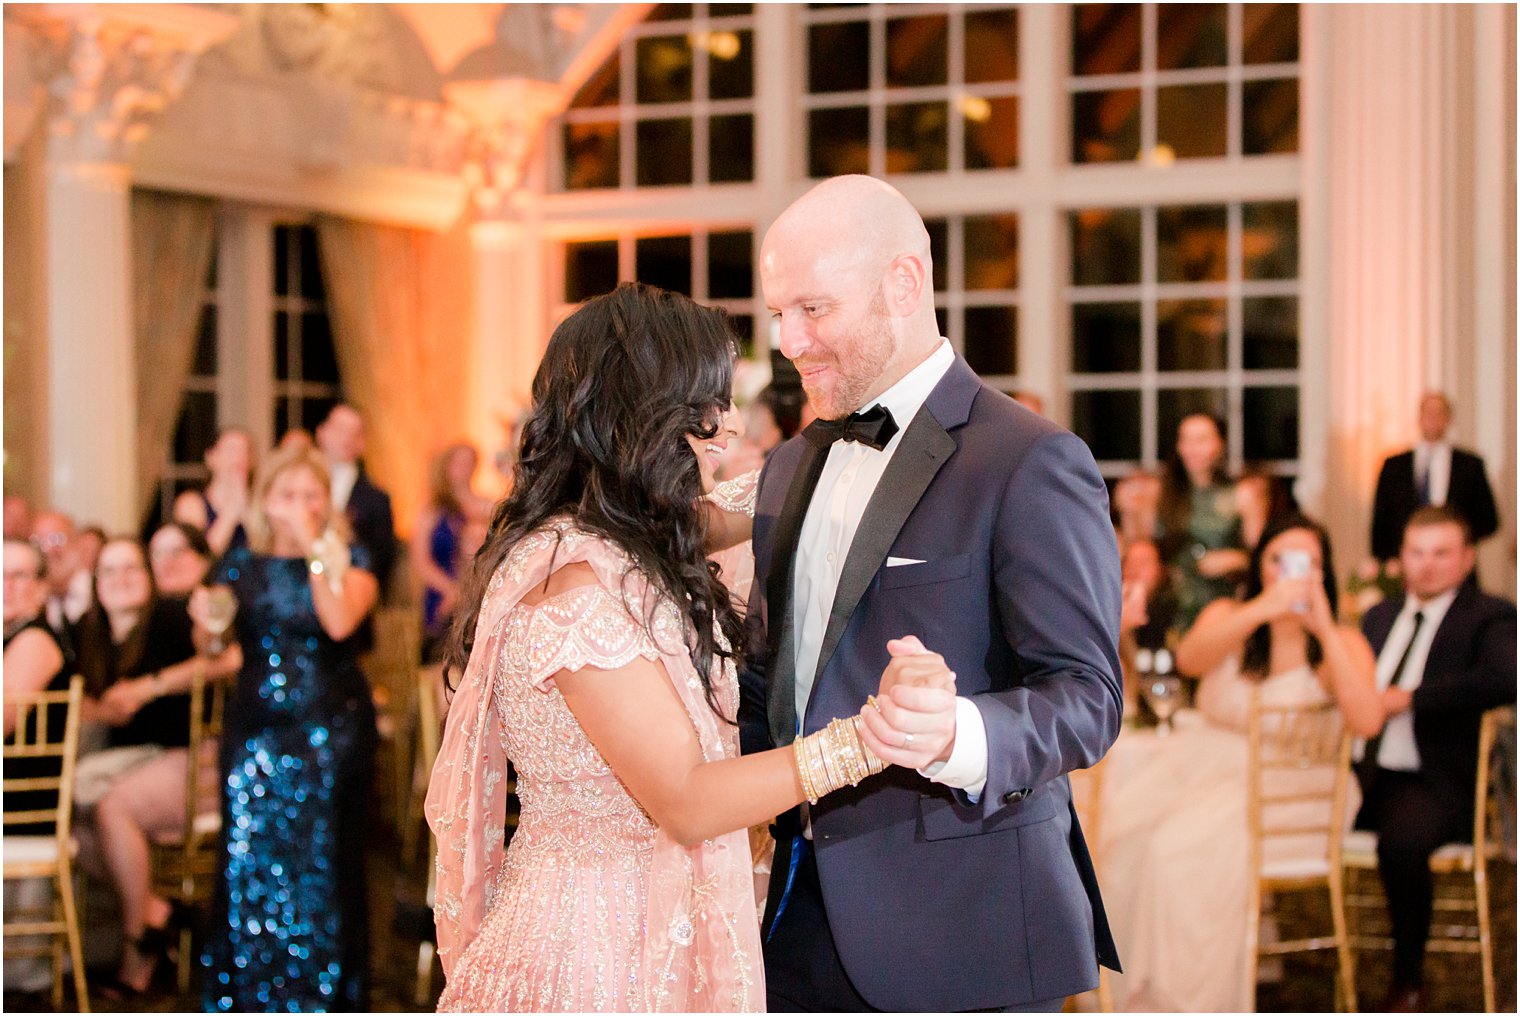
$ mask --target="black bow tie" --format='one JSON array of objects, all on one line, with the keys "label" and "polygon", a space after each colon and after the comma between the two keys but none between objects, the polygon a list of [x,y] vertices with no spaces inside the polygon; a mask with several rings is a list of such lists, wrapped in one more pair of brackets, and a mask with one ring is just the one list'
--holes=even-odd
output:
[{"label": "black bow tie", "polygon": [[884,449],[899,429],[890,410],[880,404],[863,413],[854,413],[841,420],[816,420],[805,429],[804,434],[809,441],[820,447],[827,447],[838,441],[855,441],[879,451]]}]

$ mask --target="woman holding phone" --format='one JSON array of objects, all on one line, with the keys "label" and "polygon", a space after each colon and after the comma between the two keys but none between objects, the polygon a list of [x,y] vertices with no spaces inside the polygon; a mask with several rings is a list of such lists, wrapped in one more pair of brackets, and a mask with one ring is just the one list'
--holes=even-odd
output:
[{"label": "woman holding phone", "polygon": [[[1242,598],[1210,603],[1177,647],[1177,666],[1187,674],[1202,674],[1196,697],[1202,722],[1178,726],[1174,736],[1154,741],[1135,767],[1111,767],[1104,789],[1105,809],[1099,855],[1114,938],[1125,944],[1123,976],[1114,976],[1115,1005],[1119,1010],[1234,1011],[1249,1007],[1243,915],[1250,889],[1247,815],[1248,729],[1253,691],[1265,706],[1288,707],[1334,702],[1351,732],[1365,737],[1381,729],[1383,715],[1374,677],[1375,657],[1360,631],[1336,622],[1336,585],[1328,536],[1319,524],[1299,514],[1270,523],[1253,554]],[[1302,774],[1307,781],[1324,781],[1334,775],[1310,768]],[[1301,850],[1320,854],[1324,842],[1307,836]],[[1126,731],[1115,751],[1124,752],[1125,737],[1148,736]]]}]

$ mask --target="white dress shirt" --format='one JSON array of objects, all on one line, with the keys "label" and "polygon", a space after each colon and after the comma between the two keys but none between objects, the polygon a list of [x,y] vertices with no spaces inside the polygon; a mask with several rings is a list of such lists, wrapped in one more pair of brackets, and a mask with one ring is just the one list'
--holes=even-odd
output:
[{"label": "white dress shirt", "polygon": [[[799,721],[805,716],[819,661],[822,643],[845,562],[863,514],[907,427],[954,362],[954,353],[948,341],[944,339],[932,354],[873,402],[860,408],[862,413],[879,404],[890,410],[899,430],[880,452],[858,442],[836,442],[830,450],[799,534],[792,609],[795,638],[795,707]],[[980,794],[986,775],[986,734],[980,713],[968,698],[957,699],[957,738],[951,760],[923,773],[936,781]],[[978,741],[981,759],[975,758]]]},{"label": "white dress shirt", "polygon": [[1415,447],[1414,454],[1415,483],[1417,491],[1422,473],[1428,470],[1428,495],[1430,504],[1440,506],[1446,504],[1449,491],[1450,474],[1452,457],[1452,447],[1448,442],[1422,442]]},{"label": "white dress shirt", "polygon": [[[1377,660],[1376,674],[1379,691],[1387,690],[1394,677],[1394,671],[1408,646],[1410,651],[1399,688],[1412,693],[1422,682],[1432,641],[1458,592],[1456,587],[1444,594],[1423,603],[1411,595],[1407,597],[1403,608],[1391,629]],[[1413,711],[1411,707],[1387,720],[1382,733],[1376,762],[1380,768],[1410,772],[1420,771],[1421,763],[1414,735]],[[1415,612],[1423,613],[1419,634],[1410,648]],[[1358,740],[1354,754],[1359,761],[1364,754],[1365,742]]]},{"label": "white dress shirt", "polygon": [[333,509],[339,512],[346,511],[351,494],[357,480],[359,471],[357,463],[332,463],[330,467],[330,478]]}]

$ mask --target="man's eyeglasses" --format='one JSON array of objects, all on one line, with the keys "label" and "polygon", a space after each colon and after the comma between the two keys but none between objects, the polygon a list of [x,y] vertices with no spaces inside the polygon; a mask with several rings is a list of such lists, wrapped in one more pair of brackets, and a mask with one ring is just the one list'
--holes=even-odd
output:
[{"label": "man's eyeglasses", "polygon": [[69,541],[69,537],[63,533],[34,534],[28,541],[33,547],[44,551],[63,546]]}]

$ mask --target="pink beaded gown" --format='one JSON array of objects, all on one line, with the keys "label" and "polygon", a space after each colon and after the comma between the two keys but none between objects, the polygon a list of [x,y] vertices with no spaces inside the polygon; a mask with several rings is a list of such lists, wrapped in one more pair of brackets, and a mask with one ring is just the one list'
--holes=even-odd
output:
[{"label": "pink beaded gown", "polygon": [[[663,663],[709,761],[738,755],[737,728],[713,713],[685,644],[683,612],[629,569],[629,558],[618,547],[561,517],[518,543],[492,578],[480,613],[472,655],[452,702],[425,809],[438,842],[436,907],[439,953],[447,979],[439,1011],[757,1011],[763,1008],[764,984],[748,837],[742,829],[686,849],[654,825],[583,732],[551,679],[561,670],[622,668],[638,656]],[[542,588],[553,571],[577,561],[590,565],[598,580],[530,604],[521,601]],[[503,849],[507,757],[516,765],[521,815],[509,848]],[[726,717],[735,715],[738,693],[733,664],[714,665],[715,698]]]}]

